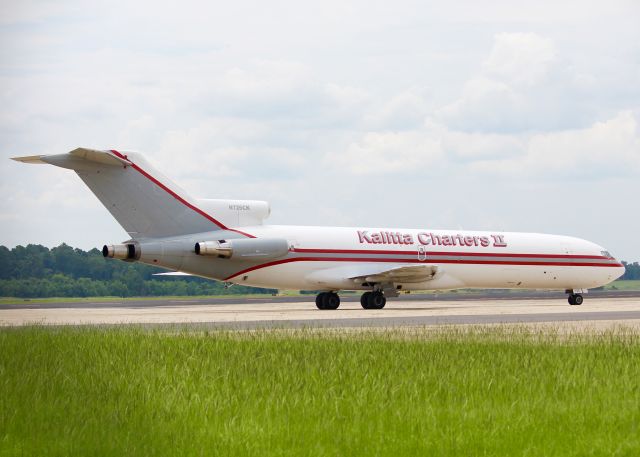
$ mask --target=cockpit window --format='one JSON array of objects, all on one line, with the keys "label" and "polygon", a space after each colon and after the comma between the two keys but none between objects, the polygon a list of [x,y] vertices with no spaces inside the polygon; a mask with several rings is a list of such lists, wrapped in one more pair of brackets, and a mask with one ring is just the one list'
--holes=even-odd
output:
[{"label": "cockpit window", "polygon": [[611,254],[607,251],[601,251],[601,255],[607,258],[612,258]]}]

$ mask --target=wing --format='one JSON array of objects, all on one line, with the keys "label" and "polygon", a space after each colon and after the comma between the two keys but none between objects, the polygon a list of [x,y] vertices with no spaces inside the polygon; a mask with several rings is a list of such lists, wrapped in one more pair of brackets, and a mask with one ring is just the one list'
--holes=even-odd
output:
[{"label": "wing", "polygon": [[410,266],[401,266],[381,271],[348,278],[356,282],[379,283],[418,283],[428,281],[433,279],[437,273],[438,267],[434,265],[414,265]]},{"label": "wing", "polygon": [[349,290],[355,285],[360,286],[364,284],[379,284],[388,289],[395,284],[427,282],[431,280],[442,271],[437,266],[428,264],[412,265],[401,264],[359,263],[314,271],[306,277],[308,281],[323,289]]},{"label": "wing", "polygon": [[159,273],[154,273],[153,276],[194,276],[194,275],[187,273],[179,271],[173,271],[169,272]]}]

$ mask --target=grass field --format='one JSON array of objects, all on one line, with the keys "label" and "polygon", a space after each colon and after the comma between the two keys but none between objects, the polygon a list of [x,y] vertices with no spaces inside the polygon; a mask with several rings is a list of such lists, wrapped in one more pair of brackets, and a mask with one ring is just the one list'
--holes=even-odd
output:
[{"label": "grass field", "polygon": [[640,336],[623,330],[599,335],[568,336],[511,329],[420,331],[408,334],[400,331],[333,333],[305,331],[174,333],[126,328],[35,328],[3,329],[0,333],[0,455],[315,455],[338,456],[361,455],[473,455],[582,456],[640,455]]}]

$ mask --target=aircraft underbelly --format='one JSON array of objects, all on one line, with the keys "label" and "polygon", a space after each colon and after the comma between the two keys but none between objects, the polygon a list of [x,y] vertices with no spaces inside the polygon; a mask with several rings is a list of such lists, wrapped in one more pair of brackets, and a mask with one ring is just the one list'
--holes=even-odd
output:
[{"label": "aircraft underbelly", "polygon": [[[507,267],[492,265],[444,265],[442,274],[431,280],[417,283],[397,283],[405,290],[436,290],[466,288],[544,289],[587,288],[597,287],[607,280],[603,276],[602,268],[569,266],[549,268],[538,266],[515,266]],[[344,266],[342,262],[296,262],[272,266],[253,271],[234,281],[240,284],[287,289],[313,290],[320,289],[341,289],[364,290],[370,288],[345,278],[328,278],[321,282],[309,280],[318,271]]]}]

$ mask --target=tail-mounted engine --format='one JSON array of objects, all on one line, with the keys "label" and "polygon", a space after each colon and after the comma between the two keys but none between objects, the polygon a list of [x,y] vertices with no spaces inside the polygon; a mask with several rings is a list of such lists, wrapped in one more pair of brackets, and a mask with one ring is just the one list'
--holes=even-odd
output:
[{"label": "tail-mounted engine", "polygon": [[102,249],[102,253],[105,258],[114,258],[123,260],[134,261],[140,259],[141,253],[140,246],[129,242],[128,244],[104,245]]},{"label": "tail-mounted engine", "polygon": [[265,239],[257,238],[255,239],[238,239],[228,240],[206,241],[199,242],[195,244],[195,250],[196,254],[204,256],[214,256],[220,258],[238,260],[258,260],[278,258],[286,255],[289,250],[289,242],[285,239]]},{"label": "tail-mounted engine", "polygon": [[146,242],[126,242],[121,244],[105,245],[102,249],[103,257],[118,259],[131,262],[140,260],[145,263],[164,266],[177,269],[184,268],[190,256],[193,260],[194,253],[200,256],[238,261],[249,260],[260,261],[280,258],[286,256],[289,251],[289,242],[285,239],[264,239],[260,238],[248,239],[214,240],[197,242],[193,247],[195,238],[188,239],[157,240]]}]

